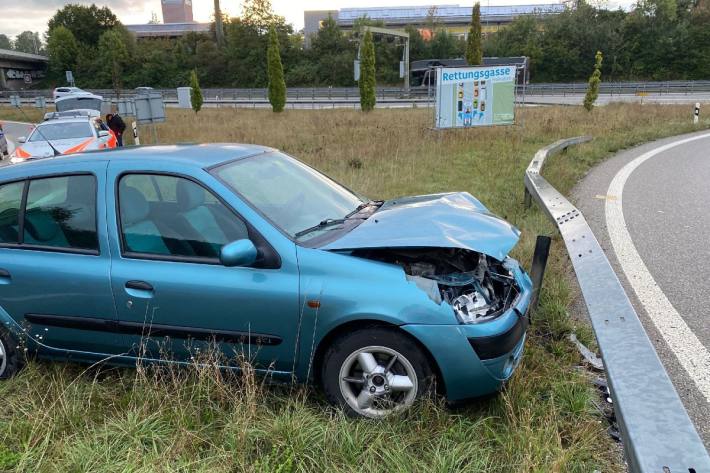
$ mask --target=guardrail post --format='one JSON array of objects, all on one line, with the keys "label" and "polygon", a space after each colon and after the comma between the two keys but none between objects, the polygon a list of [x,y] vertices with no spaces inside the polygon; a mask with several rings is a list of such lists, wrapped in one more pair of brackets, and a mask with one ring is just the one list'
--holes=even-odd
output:
[{"label": "guardrail post", "polygon": [[539,300],[539,296],[543,281],[551,243],[551,237],[543,235],[538,235],[537,238],[531,266],[530,275],[533,285],[533,292],[529,312],[530,318],[537,308]]},{"label": "guardrail post", "polygon": [[524,190],[524,207],[527,209],[531,207],[532,201],[532,197],[530,193],[526,187]]}]

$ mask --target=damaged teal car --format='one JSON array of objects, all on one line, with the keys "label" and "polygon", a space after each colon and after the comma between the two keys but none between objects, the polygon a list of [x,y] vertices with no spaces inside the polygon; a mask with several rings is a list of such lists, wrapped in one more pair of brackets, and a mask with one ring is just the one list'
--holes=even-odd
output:
[{"label": "damaged teal car", "polygon": [[508,380],[521,359],[528,325],[527,312],[532,293],[530,277],[508,254],[520,238],[518,230],[493,214],[468,193],[439,194],[380,201],[367,200],[301,162],[274,149],[250,145],[183,145],[130,148],[46,159],[0,169],[0,378],[8,378],[22,368],[24,349],[54,360],[135,365],[137,361],[190,364],[199,352],[218,350],[225,368],[238,368],[234,360],[246,358],[260,373],[275,379],[317,383],[332,404],[342,407],[348,414],[377,418],[411,405],[417,398],[435,389],[452,402],[494,393]]}]

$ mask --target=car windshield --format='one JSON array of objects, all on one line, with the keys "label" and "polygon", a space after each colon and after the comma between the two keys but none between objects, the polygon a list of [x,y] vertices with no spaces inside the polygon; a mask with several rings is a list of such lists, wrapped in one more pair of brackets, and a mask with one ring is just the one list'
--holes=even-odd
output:
[{"label": "car windshield", "polygon": [[50,141],[68,139],[76,139],[93,137],[91,127],[88,122],[64,122],[60,123],[46,124],[41,125],[33,132],[28,141],[31,142]]},{"label": "car windshield", "polygon": [[[299,233],[320,223],[332,219],[342,219],[355,211],[364,201],[358,196],[334,181],[304,164],[284,154],[276,152],[235,161],[216,168],[213,173],[249,202],[254,207],[281,229],[292,237],[297,237]],[[324,227],[318,230],[325,231],[331,229]]]}]

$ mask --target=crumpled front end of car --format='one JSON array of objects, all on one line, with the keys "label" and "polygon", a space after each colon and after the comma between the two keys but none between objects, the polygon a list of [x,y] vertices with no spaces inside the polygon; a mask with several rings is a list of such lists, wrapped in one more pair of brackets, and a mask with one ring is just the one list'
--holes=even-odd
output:
[{"label": "crumpled front end of car", "polygon": [[401,327],[420,341],[429,351],[439,367],[448,400],[452,401],[486,395],[499,389],[510,377],[521,359],[528,325],[527,311],[532,295],[532,284],[529,277],[514,259],[509,258],[499,261],[487,255],[466,249],[452,248],[359,249],[351,255],[398,265],[404,270],[407,281],[422,291],[436,304],[450,307],[456,317],[457,324],[406,324]]}]

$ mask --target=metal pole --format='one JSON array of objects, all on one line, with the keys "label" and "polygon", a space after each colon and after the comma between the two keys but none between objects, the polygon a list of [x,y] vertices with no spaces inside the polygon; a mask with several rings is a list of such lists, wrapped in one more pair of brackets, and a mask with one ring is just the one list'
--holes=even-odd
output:
[{"label": "metal pole", "polygon": [[410,68],[409,64],[410,60],[410,41],[408,36],[405,42],[405,52],[404,65],[405,73],[404,82],[405,92],[407,96],[409,96],[410,88]]},{"label": "metal pole", "polygon": [[537,308],[540,292],[542,285],[551,243],[551,237],[543,235],[538,235],[537,237],[536,244],[531,267],[530,276],[533,283],[533,293],[529,312],[530,316]]}]

